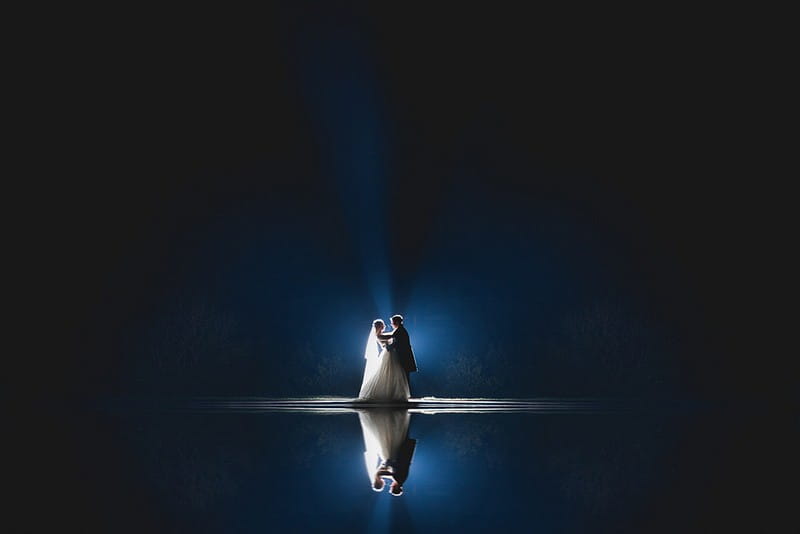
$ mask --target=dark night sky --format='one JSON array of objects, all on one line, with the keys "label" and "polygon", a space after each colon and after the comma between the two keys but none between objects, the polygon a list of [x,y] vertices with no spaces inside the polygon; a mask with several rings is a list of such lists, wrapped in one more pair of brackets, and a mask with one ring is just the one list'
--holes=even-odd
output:
[{"label": "dark night sky", "polygon": [[[27,224],[41,236],[32,267],[43,296],[35,313],[37,327],[54,333],[32,341],[39,356],[24,366],[34,388],[83,394],[138,390],[126,378],[142,352],[126,351],[159,313],[171,313],[165,302],[202,295],[236,318],[242,343],[262,359],[263,391],[271,391],[270,366],[283,366],[265,347],[310,339],[323,352],[375,316],[439,302],[461,336],[482,347],[482,329],[504,339],[511,328],[535,336],[558,325],[561,312],[612,297],[621,301],[627,317],[649,317],[667,338],[680,340],[668,350],[669,390],[694,394],[777,393],[790,384],[763,330],[776,283],[770,267],[780,209],[769,209],[769,186],[753,174],[760,157],[751,141],[756,111],[747,104],[754,60],[741,52],[747,44],[711,31],[711,19],[638,13],[629,25],[612,13],[563,18],[546,13],[455,11],[443,8],[380,11],[365,6],[307,9],[276,6],[248,28],[164,16],[159,24],[111,23],[102,30],[76,34],[72,45],[48,47],[47,78],[34,94],[49,120],[47,148],[41,154],[52,178],[35,180],[36,211]],[[550,394],[557,394],[565,371],[553,367]],[[393,310],[380,309],[385,296]]]}]

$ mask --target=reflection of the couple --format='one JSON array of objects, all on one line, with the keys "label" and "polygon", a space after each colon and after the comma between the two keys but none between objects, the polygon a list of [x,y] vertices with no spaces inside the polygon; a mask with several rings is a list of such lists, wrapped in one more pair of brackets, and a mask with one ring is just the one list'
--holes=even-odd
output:
[{"label": "reflection of the couple", "polygon": [[410,466],[417,441],[408,437],[410,415],[406,409],[368,408],[358,410],[359,419],[364,437],[365,449],[364,456],[368,476],[374,490],[379,492],[383,490],[386,481],[391,481],[389,492],[393,495],[398,496],[402,494],[404,484],[409,475]]}]

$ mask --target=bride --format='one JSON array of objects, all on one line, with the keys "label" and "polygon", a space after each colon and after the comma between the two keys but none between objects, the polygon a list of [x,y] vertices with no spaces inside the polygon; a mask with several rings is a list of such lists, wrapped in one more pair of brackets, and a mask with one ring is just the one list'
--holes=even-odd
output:
[{"label": "bride", "polygon": [[379,335],[383,333],[386,324],[380,319],[376,319],[373,323],[367,343],[365,351],[366,366],[361,388],[359,394],[359,400],[382,401],[397,401],[406,402],[410,395],[407,373],[397,360],[395,353],[389,350],[389,342],[377,339]]}]

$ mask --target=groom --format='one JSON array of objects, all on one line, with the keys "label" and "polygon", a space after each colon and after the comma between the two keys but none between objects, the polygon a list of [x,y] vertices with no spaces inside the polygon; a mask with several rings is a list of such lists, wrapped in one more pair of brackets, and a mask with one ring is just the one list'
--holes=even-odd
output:
[{"label": "groom", "polygon": [[405,370],[407,374],[407,379],[410,387],[410,373],[418,370],[412,348],[410,342],[409,334],[403,325],[403,317],[399,314],[391,317],[391,322],[393,329],[392,333],[378,335],[377,337],[382,340],[386,340],[393,339],[392,343],[387,346],[390,351],[394,352],[400,364]]}]

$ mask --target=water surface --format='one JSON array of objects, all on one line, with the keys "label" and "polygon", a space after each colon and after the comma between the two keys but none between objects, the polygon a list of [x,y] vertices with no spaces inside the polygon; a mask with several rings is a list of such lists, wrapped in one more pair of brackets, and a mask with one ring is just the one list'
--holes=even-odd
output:
[{"label": "water surface", "polygon": [[[84,496],[94,507],[90,526],[118,531],[239,532],[476,532],[494,530],[513,532],[668,532],[717,528],[735,519],[740,527],[763,525],[764,518],[755,513],[765,498],[752,483],[768,475],[752,466],[752,456],[767,444],[753,438],[753,432],[767,431],[758,415],[675,404],[601,399],[423,399],[402,407],[353,406],[350,399],[199,398],[178,400],[107,402],[69,424],[82,443],[78,452]],[[368,460],[380,446],[369,440],[382,432],[400,434],[390,439],[414,445],[401,496],[390,495],[388,486],[376,493]],[[364,428],[367,420],[380,428]]]}]

